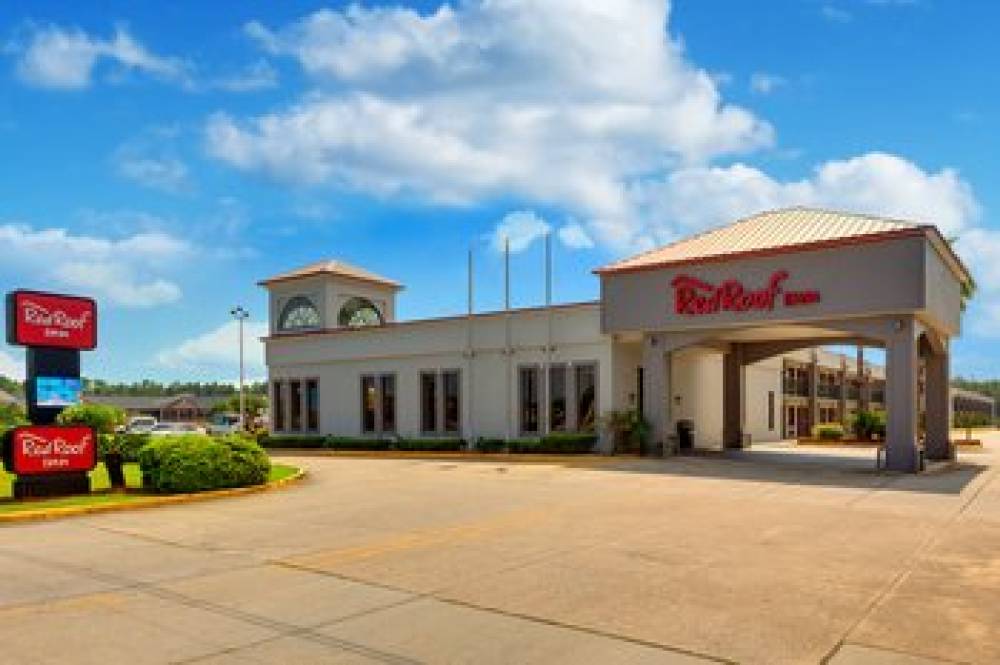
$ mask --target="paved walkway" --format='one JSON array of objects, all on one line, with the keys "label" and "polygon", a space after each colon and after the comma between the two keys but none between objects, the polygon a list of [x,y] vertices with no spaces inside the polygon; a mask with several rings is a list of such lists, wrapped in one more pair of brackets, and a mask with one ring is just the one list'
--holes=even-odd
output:
[{"label": "paved walkway", "polygon": [[0,663],[214,663],[800,663],[1000,663],[1000,438],[993,437],[988,452],[965,455],[958,470],[918,477],[878,475],[865,465],[838,463],[835,451],[775,459],[782,451],[759,450],[739,459],[681,458],[666,460],[600,459],[536,464],[306,457],[310,479],[286,491],[160,509],[0,527]]}]

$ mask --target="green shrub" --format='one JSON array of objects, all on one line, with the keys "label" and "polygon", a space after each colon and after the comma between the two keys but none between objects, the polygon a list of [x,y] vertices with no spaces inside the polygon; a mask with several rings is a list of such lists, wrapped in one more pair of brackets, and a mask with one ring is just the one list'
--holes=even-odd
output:
[{"label": "green shrub", "polygon": [[835,423],[825,423],[814,427],[813,436],[821,440],[843,440],[845,432],[841,424]]},{"label": "green shrub", "polygon": [[391,450],[392,441],[388,439],[383,439],[359,437],[340,437],[332,436],[325,439],[323,447],[335,450],[355,450],[370,451]]},{"label": "green shrub", "polygon": [[99,404],[79,404],[63,409],[57,417],[57,422],[61,425],[76,425],[89,427],[99,434],[111,435],[115,433],[117,429],[125,424],[126,415],[123,410],[115,406]]},{"label": "green shrub", "polygon": [[876,438],[884,440],[885,436],[886,421],[884,411],[869,411],[861,410],[856,413],[852,423],[852,428],[859,439],[869,441]]},{"label": "green shrub", "polygon": [[465,448],[465,441],[459,438],[404,438],[396,441],[395,446],[397,450],[406,451],[459,451]]},{"label": "green shrub", "polygon": [[280,448],[292,448],[311,449],[324,448],[327,440],[326,437],[318,435],[274,435],[265,433],[257,437],[257,441],[262,447],[279,449]]},{"label": "green shrub", "polygon": [[505,452],[507,449],[507,443],[504,439],[490,438],[480,438],[476,441],[475,450],[484,453],[494,453]]},{"label": "green shrub", "polygon": [[138,452],[151,441],[152,437],[147,433],[119,433],[111,435],[100,435],[99,440],[99,452],[102,456],[109,454],[121,454],[124,463],[133,463],[138,461]]},{"label": "green shrub", "polygon": [[508,450],[512,453],[582,454],[592,452],[597,439],[596,435],[591,433],[555,433],[539,439],[515,439],[508,442]]},{"label": "green shrub", "polygon": [[29,422],[22,406],[14,402],[0,405],[0,434],[8,429],[29,424]]},{"label": "green shrub", "polygon": [[138,459],[143,475],[145,487],[162,492],[190,492],[255,485],[266,482],[270,468],[270,462],[265,451],[255,442],[236,437],[215,438],[198,434],[167,436],[153,439],[138,452]]}]

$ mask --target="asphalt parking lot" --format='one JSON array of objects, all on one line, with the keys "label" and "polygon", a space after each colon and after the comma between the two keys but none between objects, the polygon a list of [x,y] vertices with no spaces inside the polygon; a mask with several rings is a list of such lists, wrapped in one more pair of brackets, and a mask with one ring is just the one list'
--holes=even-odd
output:
[{"label": "asphalt parking lot", "polygon": [[281,491],[174,507],[0,527],[0,663],[213,663],[865,663],[1000,662],[1000,438],[993,438],[985,452],[963,455],[960,468],[917,477],[876,475],[866,454],[842,455],[830,450],[799,456],[776,448],[731,459],[708,458],[556,460],[530,464],[496,461],[298,457],[311,473],[304,483]]}]

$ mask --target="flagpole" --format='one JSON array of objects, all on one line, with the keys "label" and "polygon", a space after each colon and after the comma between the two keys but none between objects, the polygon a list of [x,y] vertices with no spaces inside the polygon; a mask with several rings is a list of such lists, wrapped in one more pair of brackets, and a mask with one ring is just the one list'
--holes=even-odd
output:
[{"label": "flagpole", "polygon": [[466,379],[466,417],[465,421],[466,445],[470,449],[475,445],[473,419],[474,415],[473,404],[474,382],[473,369],[474,361],[473,338],[474,298],[474,277],[473,250],[471,245],[468,251],[467,274],[467,328],[466,351],[467,366]]},{"label": "flagpole", "polygon": [[506,358],[506,437],[508,441],[513,438],[512,415],[512,367],[510,293],[510,245],[509,238],[505,238],[504,245],[504,280],[505,298],[504,302],[505,316],[505,346],[504,351]]},{"label": "flagpole", "polygon": [[545,297],[547,332],[544,352],[543,403],[543,430],[545,434],[551,433],[551,375],[550,370],[551,362],[553,327],[552,314],[552,256],[551,231],[545,235]]}]

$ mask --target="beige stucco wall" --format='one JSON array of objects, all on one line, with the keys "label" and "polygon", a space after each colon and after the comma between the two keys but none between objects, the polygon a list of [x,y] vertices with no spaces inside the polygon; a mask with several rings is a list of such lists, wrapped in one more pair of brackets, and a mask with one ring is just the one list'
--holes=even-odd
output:
[{"label": "beige stucco wall", "polygon": [[723,446],[723,409],[722,398],[723,376],[722,369],[723,355],[716,350],[690,347],[671,354],[671,421],[668,425],[668,432],[673,433],[677,420],[686,419],[693,421],[695,430],[694,443],[695,448],[721,450]]},{"label": "beige stucco wall", "polygon": [[[746,366],[745,371],[744,415],[744,431],[750,434],[752,443],[780,441],[781,437],[781,428],[783,412],[782,358],[779,356]],[[774,393],[774,428],[768,428],[768,392]]]},{"label": "beige stucco wall", "polygon": [[[547,316],[543,310],[521,310],[511,314],[511,338],[513,352],[509,360],[503,352],[505,337],[504,314],[476,316],[472,321],[474,356],[471,362],[463,352],[467,344],[468,322],[463,318],[423,321],[369,329],[269,338],[264,344],[270,380],[319,377],[320,383],[321,434],[360,435],[360,378],[361,374],[394,373],[397,378],[397,433],[402,436],[420,436],[419,373],[423,370],[460,369],[462,376],[462,400],[472,399],[472,416],[462,434],[467,437],[504,437],[508,431],[505,371],[510,368],[511,435],[517,436],[518,368],[524,365],[543,365],[548,326]],[[598,304],[554,308],[552,315],[553,363],[597,363],[598,410],[603,413],[615,405],[611,338],[600,334]]]}]

